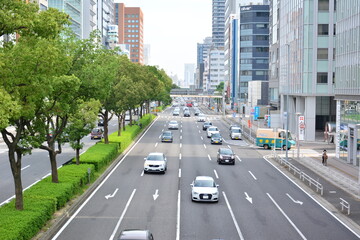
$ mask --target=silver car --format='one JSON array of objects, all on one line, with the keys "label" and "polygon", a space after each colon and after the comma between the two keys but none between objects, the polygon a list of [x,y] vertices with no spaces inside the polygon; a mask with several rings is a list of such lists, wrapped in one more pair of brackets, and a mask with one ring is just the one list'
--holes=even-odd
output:
[{"label": "silver car", "polygon": [[212,134],[217,133],[219,133],[219,129],[215,126],[209,126],[207,129],[207,137],[210,138]]},{"label": "silver car", "polygon": [[200,113],[198,116],[198,117],[197,121],[200,122],[205,122],[206,118],[205,114]]},{"label": "silver car", "polygon": [[165,173],[167,169],[167,160],[165,155],[163,154],[165,153],[151,153],[145,158],[144,167],[144,173],[153,172],[161,172],[165,174]]},{"label": "silver car", "polygon": [[236,127],[232,127],[230,131],[230,138],[233,139],[241,139],[242,135],[241,128]]},{"label": "silver car", "polygon": [[171,121],[170,121],[168,125],[168,129],[178,129],[179,127],[179,125],[177,121],[173,120]]},{"label": "silver car", "polygon": [[214,202],[218,202],[219,198],[219,193],[218,189],[219,185],[217,185],[212,177],[206,176],[197,176],[191,185],[191,197],[192,201],[201,201]]}]

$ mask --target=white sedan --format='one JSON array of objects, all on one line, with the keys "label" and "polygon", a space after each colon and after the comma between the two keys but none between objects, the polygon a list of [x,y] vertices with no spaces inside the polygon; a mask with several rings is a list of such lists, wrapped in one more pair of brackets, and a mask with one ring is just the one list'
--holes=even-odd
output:
[{"label": "white sedan", "polygon": [[219,193],[218,189],[219,185],[217,185],[212,177],[206,176],[197,176],[191,185],[191,197],[192,201],[203,201],[214,202],[218,202],[219,198]]},{"label": "white sedan", "polygon": [[171,121],[170,121],[168,125],[168,129],[178,129],[179,127],[179,125],[177,121],[173,120]]},{"label": "white sedan", "polygon": [[216,133],[220,133],[219,129],[215,126],[211,126],[207,128],[207,137],[210,138],[212,134]]},{"label": "white sedan", "polygon": [[198,116],[197,121],[200,122],[205,122],[206,118],[205,114],[200,113]]}]

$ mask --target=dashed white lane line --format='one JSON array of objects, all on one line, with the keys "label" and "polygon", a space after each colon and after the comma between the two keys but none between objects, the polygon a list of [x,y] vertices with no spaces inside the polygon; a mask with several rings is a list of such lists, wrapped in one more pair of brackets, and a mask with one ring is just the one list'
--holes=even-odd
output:
[{"label": "dashed white lane line", "polygon": [[236,156],[237,160],[238,159],[241,163],[242,161],[239,156]]},{"label": "dashed white lane line", "polygon": [[238,233],[238,235],[240,239],[240,240],[244,240],[244,238],[239,226],[236,219],[231,207],[227,198],[225,192],[222,192],[228,208],[230,212],[232,218]]},{"label": "dashed white lane line", "polygon": [[257,179],[251,171],[248,171],[252,177],[256,180],[257,180]]},{"label": "dashed white lane line", "polygon": [[205,144],[203,144],[205,149],[207,148]]},{"label": "dashed white lane line", "polygon": [[181,169],[179,169],[178,177],[181,178]]},{"label": "dashed white lane line", "polygon": [[201,133],[200,129],[198,132]]},{"label": "dashed white lane line", "polygon": [[179,160],[181,160],[182,156],[180,152],[179,155]]},{"label": "dashed white lane line", "polygon": [[201,136],[202,141],[203,139],[203,137]]},{"label": "dashed white lane line", "polygon": [[140,177],[144,176],[144,172],[143,170],[140,176],[142,176]]},{"label": "dashed white lane line", "polygon": [[217,179],[219,179],[218,175],[216,170],[214,168],[214,173]]},{"label": "dashed white lane line", "polygon": [[208,157],[211,162],[211,158],[209,154],[208,153]]},{"label": "dashed white lane line", "polygon": [[22,168],[21,167],[21,171],[22,171],[30,167],[30,165],[28,165]]},{"label": "dashed white lane line", "polygon": [[182,148],[182,143],[180,143],[180,148]]},{"label": "dashed white lane line", "polygon": [[293,227],[296,230],[303,240],[306,240],[307,239],[297,227],[286,214],[280,207],[276,202],[271,196],[269,193],[266,193],[270,199],[283,215]]},{"label": "dashed white lane line", "polygon": [[180,137],[180,141],[182,138],[182,134]]},{"label": "dashed white lane line", "polygon": [[231,149],[231,146],[229,145],[226,146],[230,149]]},{"label": "dashed white lane line", "polygon": [[155,145],[155,149],[157,147],[158,143],[156,143]]}]

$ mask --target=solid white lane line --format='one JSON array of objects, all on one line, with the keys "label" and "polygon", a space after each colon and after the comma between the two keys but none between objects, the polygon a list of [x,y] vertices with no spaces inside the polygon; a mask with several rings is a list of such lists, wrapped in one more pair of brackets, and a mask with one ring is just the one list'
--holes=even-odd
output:
[{"label": "solid white lane line", "polygon": [[153,122],[140,138],[138,140],[130,149],[124,156],[122,160],[117,163],[117,164],[110,172],[105,178],[99,185],[92,193],[77,210],[70,218],[61,228],[57,233],[52,239],[53,240],[57,239],[57,238],[79,213],[83,208],[92,198],[108,179],[113,173],[122,163],[127,156],[135,147],[141,140],[156,122],[158,119],[157,117]]},{"label": "solid white lane line", "polygon": [[203,144],[205,149],[207,148],[205,144]]},{"label": "solid white lane line", "polygon": [[240,156],[236,156],[237,159],[241,162],[243,161],[238,157]]},{"label": "solid white lane line", "polygon": [[176,231],[176,240],[180,240],[180,206],[181,194],[181,190],[178,190],[178,194],[177,209],[177,216]]},{"label": "solid white lane line", "polygon": [[41,178],[43,179],[51,175],[51,173],[49,173],[44,176]]},{"label": "solid white lane line", "polygon": [[271,200],[274,204],[279,210],[288,221],[298,233],[301,237],[301,238],[305,240],[307,239],[297,227],[286,214],[275,201],[270,195],[269,193],[266,193]]},{"label": "solid white lane line", "polygon": [[181,178],[181,169],[179,169],[178,177]]},{"label": "solid white lane line", "polygon": [[181,160],[182,156],[180,152],[179,155],[179,160]]},{"label": "solid white lane line", "polygon": [[208,157],[211,162],[211,158],[209,154],[208,153]]},{"label": "solid white lane line", "polygon": [[155,149],[157,147],[158,143],[156,143],[155,145]]},{"label": "solid white lane line", "polygon": [[30,167],[30,165],[28,165],[24,167],[20,170],[22,171]]},{"label": "solid white lane line", "polygon": [[116,225],[116,226],[112,234],[109,239],[109,240],[113,240],[117,231],[118,231],[118,229],[124,217],[129,206],[136,191],[136,189],[134,189],[125,207],[125,209],[124,209],[120,218]]},{"label": "solid white lane line", "polygon": [[230,212],[232,218],[238,233],[240,240],[244,240],[244,238],[238,224],[234,214],[227,198],[225,192],[222,192],[228,208]]},{"label": "solid white lane line", "polygon": [[219,178],[216,170],[214,168],[214,173],[217,179]]},{"label": "solid white lane line", "polygon": [[255,180],[257,180],[257,179],[251,171],[248,171]]}]

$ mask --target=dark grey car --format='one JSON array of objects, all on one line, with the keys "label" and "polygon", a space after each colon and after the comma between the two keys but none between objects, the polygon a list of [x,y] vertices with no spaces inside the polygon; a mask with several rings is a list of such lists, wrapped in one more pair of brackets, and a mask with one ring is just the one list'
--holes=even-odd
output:
[{"label": "dark grey car", "polygon": [[234,165],[235,163],[235,155],[232,149],[226,148],[220,148],[218,151],[217,160],[218,164],[230,164]]}]

